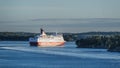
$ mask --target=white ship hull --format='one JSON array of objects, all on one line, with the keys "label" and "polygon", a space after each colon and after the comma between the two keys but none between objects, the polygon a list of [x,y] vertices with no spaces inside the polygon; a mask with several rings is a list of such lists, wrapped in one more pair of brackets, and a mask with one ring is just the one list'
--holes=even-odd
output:
[{"label": "white ship hull", "polygon": [[66,42],[30,42],[31,47],[32,46],[36,46],[45,47],[51,47],[60,46],[64,46],[64,43]]}]

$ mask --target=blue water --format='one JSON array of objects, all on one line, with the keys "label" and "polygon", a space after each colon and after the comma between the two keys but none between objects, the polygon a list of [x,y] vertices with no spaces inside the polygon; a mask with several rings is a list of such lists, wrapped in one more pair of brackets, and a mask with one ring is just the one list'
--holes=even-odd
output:
[{"label": "blue water", "polygon": [[81,48],[76,48],[76,46],[74,42],[66,42],[64,47],[51,47],[47,48],[34,47],[30,47],[28,42],[24,41],[1,41],[0,44],[0,68],[119,68],[120,66],[120,53],[114,52],[107,52],[107,50],[105,49],[99,49]]}]

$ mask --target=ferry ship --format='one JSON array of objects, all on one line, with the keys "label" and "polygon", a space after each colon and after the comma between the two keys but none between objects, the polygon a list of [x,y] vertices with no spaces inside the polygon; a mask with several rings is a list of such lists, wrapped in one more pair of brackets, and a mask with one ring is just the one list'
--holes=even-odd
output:
[{"label": "ferry ship", "polygon": [[45,47],[49,47],[62,46],[63,48],[65,41],[62,34],[51,35],[47,35],[41,27],[41,34],[32,38],[29,38],[30,47],[31,46],[36,46]]}]

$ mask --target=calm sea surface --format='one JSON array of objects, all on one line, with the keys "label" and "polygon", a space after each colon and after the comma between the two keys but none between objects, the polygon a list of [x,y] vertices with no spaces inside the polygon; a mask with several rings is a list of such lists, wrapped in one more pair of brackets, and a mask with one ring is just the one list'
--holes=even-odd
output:
[{"label": "calm sea surface", "polygon": [[50,48],[30,47],[28,42],[24,41],[0,41],[0,68],[119,68],[120,66],[120,53],[114,52],[107,52],[107,50],[105,49],[96,49],[80,48],[76,48],[76,46],[74,42],[66,42],[65,46],[63,47],[50,47]]}]

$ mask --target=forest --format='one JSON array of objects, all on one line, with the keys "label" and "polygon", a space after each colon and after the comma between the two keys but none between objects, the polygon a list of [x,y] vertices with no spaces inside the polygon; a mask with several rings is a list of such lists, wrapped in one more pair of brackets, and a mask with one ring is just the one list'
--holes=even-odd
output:
[{"label": "forest", "polygon": [[102,36],[104,35],[100,35],[96,36],[87,36],[86,38],[82,38],[78,40],[76,40],[77,49],[78,48],[105,48],[109,51],[116,51],[120,52],[120,35],[110,35]]}]

